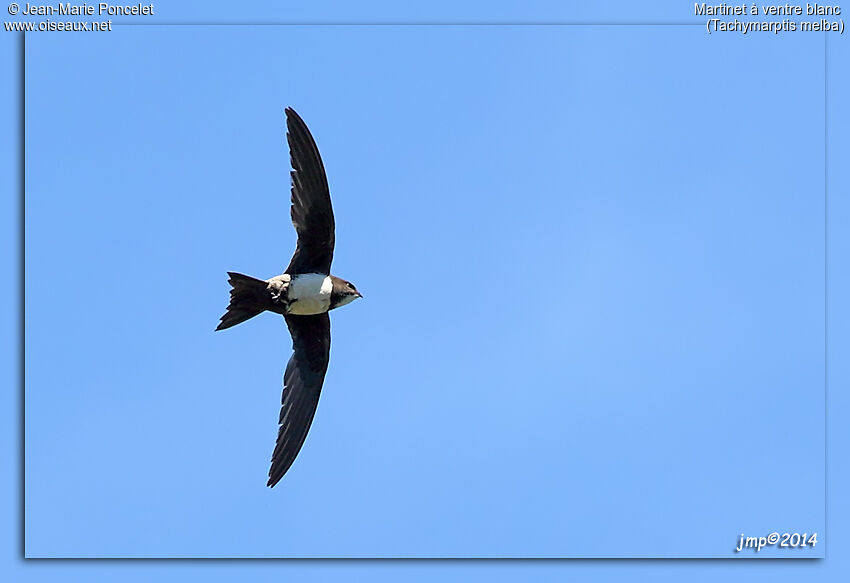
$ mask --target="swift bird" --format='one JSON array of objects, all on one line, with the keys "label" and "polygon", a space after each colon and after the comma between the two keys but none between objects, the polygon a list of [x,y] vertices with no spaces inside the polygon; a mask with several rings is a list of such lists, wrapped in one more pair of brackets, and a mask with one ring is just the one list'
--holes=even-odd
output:
[{"label": "swift bird", "polygon": [[271,461],[268,486],[277,484],[293,463],[304,442],[316,410],[329,359],[330,339],[329,310],[345,305],[362,296],[352,283],[329,274],[335,245],[334,220],[326,174],[317,146],[305,123],[293,109],[286,107],[287,136],[291,162],[291,219],[297,234],[296,250],[284,273],[264,281],[229,271],[230,303],[216,330],[226,329],[267,311],[283,315],[292,337],[294,352],[285,369],[279,432]]}]

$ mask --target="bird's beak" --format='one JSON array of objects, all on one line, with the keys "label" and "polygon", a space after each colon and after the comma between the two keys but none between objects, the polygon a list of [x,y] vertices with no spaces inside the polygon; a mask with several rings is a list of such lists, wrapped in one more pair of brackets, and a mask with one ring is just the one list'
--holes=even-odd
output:
[{"label": "bird's beak", "polygon": [[357,297],[360,298],[364,297],[363,296],[358,290],[357,295]]}]

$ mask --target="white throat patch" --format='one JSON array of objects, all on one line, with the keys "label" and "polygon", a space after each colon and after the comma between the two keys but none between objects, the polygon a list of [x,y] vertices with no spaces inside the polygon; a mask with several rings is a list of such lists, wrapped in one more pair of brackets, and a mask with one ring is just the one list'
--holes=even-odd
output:
[{"label": "white throat patch", "polygon": [[294,275],[291,279],[287,296],[291,303],[288,313],[302,315],[312,315],[326,312],[329,308],[332,288],[332,282],[330,277],[323,274],[310,273]]}]

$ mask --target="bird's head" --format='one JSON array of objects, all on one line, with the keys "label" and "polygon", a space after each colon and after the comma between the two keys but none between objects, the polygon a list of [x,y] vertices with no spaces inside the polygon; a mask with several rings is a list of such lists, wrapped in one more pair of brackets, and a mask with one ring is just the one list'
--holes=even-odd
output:
[{"label": "bird's head", "polygon": [[332,282],[331,305],[331,309],[345,305],[363,296],[352,283],[335,276],[331,276]]}]

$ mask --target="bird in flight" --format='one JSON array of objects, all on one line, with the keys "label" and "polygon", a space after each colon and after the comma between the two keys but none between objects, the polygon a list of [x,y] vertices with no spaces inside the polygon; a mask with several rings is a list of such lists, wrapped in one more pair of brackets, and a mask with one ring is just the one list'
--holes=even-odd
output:
[{"label": "bird in flight", "polygon": [[228,272],[231,288],[229,305],[216,330],[229,328],[266,311],[283,315],[292,338],[294,352],[285,369],[278,435],[271,462],[267,486],[274,487],[291,466],[303,444],[314,416],[329,361],[330,335],[329,311],[362,297],[353,284],[330,274],[335,240],[334,231],[335,225],[327,179],[317,146],[305,123],[293,109],[286,108],[287,137],[292,168],[291,177],[291,219],[297,234],[297,242],[294,254],[284,273],[264,281],[234,272]]}]

